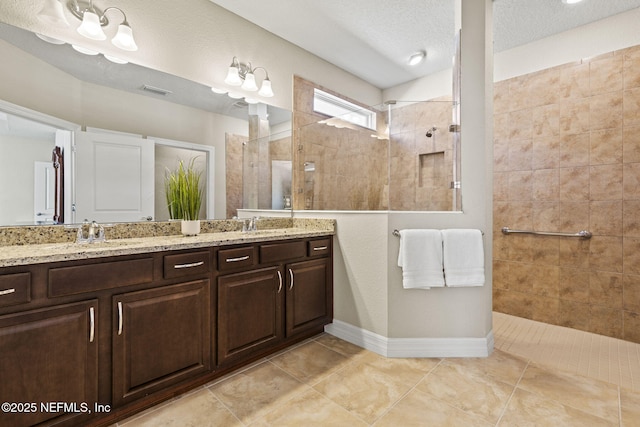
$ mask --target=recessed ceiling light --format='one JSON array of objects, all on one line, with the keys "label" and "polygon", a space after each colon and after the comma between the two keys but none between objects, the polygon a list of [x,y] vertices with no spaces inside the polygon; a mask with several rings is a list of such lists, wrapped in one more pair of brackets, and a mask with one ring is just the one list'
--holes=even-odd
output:
[{"label": "recessed ceiling light", "polygon": [[583,0],[562,0],[563,3],[568,4],[575,4],[580,2]]},{"label": "recessed ceiling light", "polygon": [[424,60],[426,56],[426,52],[424,51],[418,51],[411,55],[408,61],[408,65],[414,66],[420,63]]}]

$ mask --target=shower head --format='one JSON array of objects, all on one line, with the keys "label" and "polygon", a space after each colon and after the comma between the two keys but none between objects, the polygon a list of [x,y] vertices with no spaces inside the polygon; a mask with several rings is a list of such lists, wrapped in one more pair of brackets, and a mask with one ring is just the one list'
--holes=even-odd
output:
[{"label": "shower head", "polygon": [[426,137],[431,138],[437,129],[435,126],[426,131]]}]

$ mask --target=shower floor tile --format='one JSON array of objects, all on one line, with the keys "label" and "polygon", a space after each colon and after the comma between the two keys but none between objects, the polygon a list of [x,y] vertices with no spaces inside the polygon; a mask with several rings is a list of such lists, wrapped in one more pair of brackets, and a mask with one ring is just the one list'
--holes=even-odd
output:
[{"label": "shower floor tile", "polygon": [[630,342],[564,327],[548,324],[500,313],[493,312],[493,330],[495,342],[495,348],[527,359],[533,362],[547,367],[554,368],[618,385],[630,390],[640,391],[640,344]]}]

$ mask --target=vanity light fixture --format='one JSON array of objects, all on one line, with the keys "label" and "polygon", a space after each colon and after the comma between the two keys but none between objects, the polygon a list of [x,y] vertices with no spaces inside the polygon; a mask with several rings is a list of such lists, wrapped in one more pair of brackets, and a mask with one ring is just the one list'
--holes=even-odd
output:
[{"label": "vanity light fixture", "polygon": [[424,60],[426,56],[426,52],[424,51],[419,51],[412,54],[409,58],[408,63],[410,66],[414,66],[419,64],[420,63]]},{"label": "vanity light fixture", "polygon": [[[240,86],[243,90],[251,92],[258,91],[259,96],[268,97],[273,97],[274,95],[267,70],[263,67],[258,67],[252,68],[250,63],[246,64],[240,63],[235,55],[228,69],[224,82],[231,86]],[[262,69],[264,71],[265,76],[259,89],[255,77],[255,71]]]},{"label": "vanity light fixture", "polygon": [[60,26],[69,27],[69,23],[66,18],[64,14],[63,6],[60,0],[45,0],[44,4],[40,11],[37,13],[38,18],[44,22]]},{"label": "vanity light fixture", "polygon": [[[127,51],[137,51],[138,47],[133,37],[133,33],[126,16],[123,10],[117,7],[108,7],[101,11],[101,10],[95,7],[92,0],[87,3],[79,0],[69,0],[67,4],[72,15],[82,21],[76,31],[81,35],[92,40],[104,41],[107,37],[102,28],[108,25],[109,21],[106,15],[110,10],[118,10],[124,18],[118,26],[117,34],[111,40],[112,44],[120,49]],[[62,5],[59,0],[46,0],[44,6],[38,14],[38,18],[46,22],[60,25],[69,26],[63,11]]]},{"label": "vanity light fixture", "polygon": [[575,4],[580,2],[583,0],[562,0],[563,3],[568,4]]}]

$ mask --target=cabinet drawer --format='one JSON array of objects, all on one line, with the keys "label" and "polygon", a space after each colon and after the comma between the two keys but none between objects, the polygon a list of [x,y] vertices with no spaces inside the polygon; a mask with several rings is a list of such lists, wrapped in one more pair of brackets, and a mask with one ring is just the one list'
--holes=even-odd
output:
[{"label": "cabinet drawer", "polygon": [[147,283],[153,281],[153,258],[148,258],[132,260],[108,262],[67,267],[53,268],[49,270],[49,286],[48,291],[49,297],[57,297],[114,288],[124,286]]},{"label": "cabinet drawer", "polygon": [[209,251],[200,251],[198,252],[186,253],[182,254],[168,255],[164,256],[164,278],[175,278],[208,273],[210,270],[210,256]]},{"label": "cabinet drawer", "polygon": [[300,258],[306,256],[306,249],[304,241],[296,241],[292,242],[264,244],[260,245],[260,263],[272,263]]},{"label": "cabinet drawer", "polygon": [[318,240],[313,240],[308,242],[308,256],[311,257],[328,256],[330,253],[330,243],[331,243],[330,239],[322,239]]},{"label": "cabinet drawer", "polygon": [[245,247],[220,250],[218,253],[218,271],[225,271],[232,270],[244,267],[250,267],[256,264],[254,249],[251,245],[250,247]]},{"label": "cabinet drawer", "polygon": [[31,296],[31,275],[28,271],[24,273],[9,274],[0,276],[0,307],[26,303],[30,302]]}]

